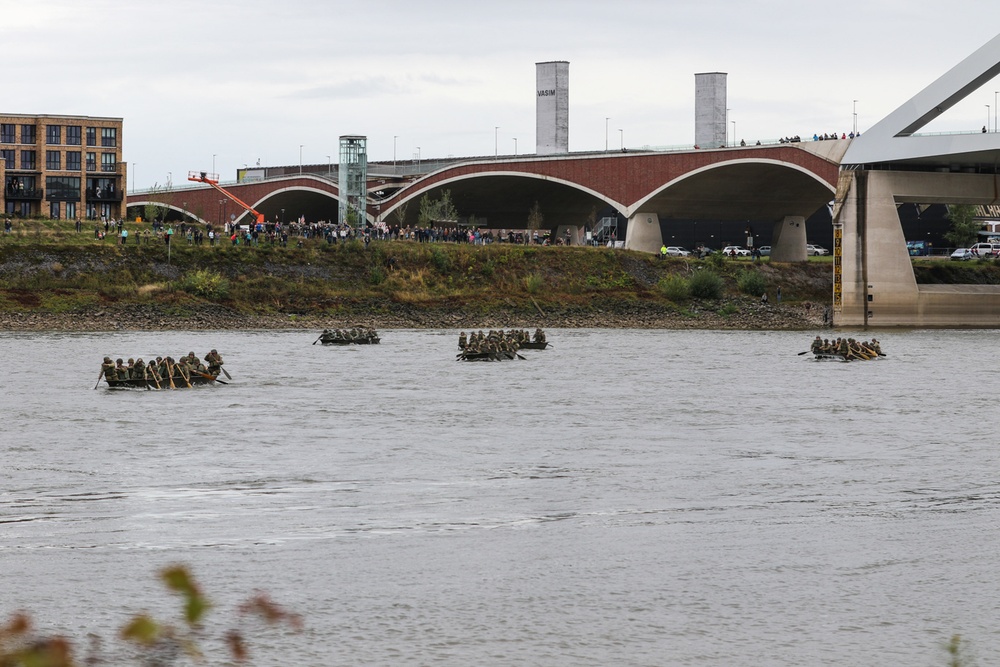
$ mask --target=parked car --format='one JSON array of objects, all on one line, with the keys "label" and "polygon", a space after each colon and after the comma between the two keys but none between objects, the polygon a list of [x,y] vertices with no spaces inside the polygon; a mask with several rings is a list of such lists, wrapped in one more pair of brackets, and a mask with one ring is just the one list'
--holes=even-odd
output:
[{"label": "parked car", "polygon": [[666,250],[667,256],[683,257],[688,256],[692,253],[690,251],[682,247],[674,246],[669,246]]},{"label": "parked car", "polygon": [[769,256],[771,251],[771,246],[769,245],[759,246],[759,252],[761,256]]},{"label": "parked car", "polygon": [[828,255],[829,251],[821,246],[811,244],[807,244],[806,248],[807,250],[807,255],[812,256],[821,256]]},{"label": "parked car", "polygon": [[971,251],[967,248],[957,248],[950,256],[950,260],[970,260],[973,256]]},{"label": "parked car", "polygon": [[723,250],[723,255],[728,256],[749,256],[751,251],[741,246],[726,246]]}]

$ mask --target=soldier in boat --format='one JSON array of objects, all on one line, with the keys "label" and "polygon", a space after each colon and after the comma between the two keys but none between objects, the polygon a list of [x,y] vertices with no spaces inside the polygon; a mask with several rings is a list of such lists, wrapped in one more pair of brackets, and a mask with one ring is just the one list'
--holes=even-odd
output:
[{"label": "soldier in boat", "polygon": [[[221,356],[216,349],[212,349],[209,354],[205,356],[205,360],[207,363],[207,370],[210,375],[214,376],[218,376],[221,371],[221,368],[224,362]],[[327,329],[323,331],[326,333]]]},{"label": "soldier in boat", "polygon": [[116,367],[114,362],[110,358],[106,356],[103,361],[101,368],[102,376],[109,380],[117,379]]},{"label": "soldier in boat", "polygon": [[142,359],[143,358],[137,358],[134,363],[132,370],[132,377],[135,379],[146,379],[146,366]]},{"label": "soldier in boat", "polygon": [[534,342],[538,343],[542,343],[546,342],[546,338],[544,332],[540,328],[536,328],[534,336]]},{"label": "soldier in boat", "polygon": [[125,367],[123,359],[118,358],[115,363],[116,363],[115,370],[116,379],[121,380],[127,380],[129,376],[128,375],[128,369]]},{"label": "soldier in boat", "polygon": [[823,343],[822,339],[817,335],[811,345],[811,351],[815,354],[819,354],[823,352]]},{"label": "soldier in boat", "polygon": [[460,349],[465,349],[467,345],[468,341],[465,331],[460,332],[458,345]]}]

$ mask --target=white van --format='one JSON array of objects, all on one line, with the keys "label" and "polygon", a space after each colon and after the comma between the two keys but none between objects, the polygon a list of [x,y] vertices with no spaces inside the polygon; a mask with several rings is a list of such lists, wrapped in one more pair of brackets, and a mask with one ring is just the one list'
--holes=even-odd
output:
[{"label": "white van", "polygon": [[1000,256],[1000,244],[994,243],[980,242],[969,247],[970,253],[971,251],[974,257],[987,258]]}]

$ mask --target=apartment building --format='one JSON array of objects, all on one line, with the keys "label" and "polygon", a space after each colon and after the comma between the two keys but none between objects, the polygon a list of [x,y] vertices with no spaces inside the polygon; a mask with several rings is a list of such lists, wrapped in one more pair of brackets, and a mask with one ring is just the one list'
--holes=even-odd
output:
[{"label": "apartment building", "polygon": [[124,217],[126,205],[127,166],[122,161],[122,118],[80,116],[0,114],[0,181],[3,185],[0,202],[6,217],[47,217],[55,219],[92,219]]}]

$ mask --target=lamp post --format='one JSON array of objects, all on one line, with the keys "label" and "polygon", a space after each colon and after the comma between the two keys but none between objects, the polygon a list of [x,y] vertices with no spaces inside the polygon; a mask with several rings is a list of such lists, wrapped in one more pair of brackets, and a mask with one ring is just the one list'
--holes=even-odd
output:
[{"label": "lamp post", "polygon": [[619,128],[618,130],[620,134],[620,148],[621,152],[624,152],[624,150],[623,129]]},{"label": "lamp post", "polygon": [[608,150],[608,130],[610,117],[606,117],[605,120],[606,120],[605,143],[605,152],[609,151]]},{"label": "lamp post", "polygon": [[300,167],[299,172],[301,176],[302,173],[302,150],[304,145],[299,145],[300,151]]},{"label": "lamp post", "polygon": [[396,147],[397,143],[398,135],[394,135],[393,140],[393,170],[394,176],[396,169]]},{"label": "lamp post", "polygon": [[725,143],[727,147],[729,144],[728,128],[729,122],[729,117],[731,110],[731,108],[727,108],[726,111],[726,119],[725,117],[726,122],[725,129],[727,132],[726,140]]},{"label": "lamp post", "polygon": [[132,189],[133,195],[135,192],[135,173],[137,170],[137,163],[132,163],[130,168],[132,179]]},{"label": "lamp post", "polygon": [[420,156],[421,147],[417,147],[417,169],[419,173],[421,154]]},{"label": "lamp post", "polygon": [[514,154],[516,157],[518,153],[517,144],[517,138],[515,137],[513,137],[514,147]]},{"label": "lamp post", "polygon": [[214,175],[216,172],[216,159],[217,155],[213,153],[212,172]]},{"label": "lamp post", "polygon": [[730,121],[733,127],[733,134],[732,145],[735,146],[737,145],[736,138],[736,121],[735,120],[731,121]]},{"label": "lamp post", "polygon": [[853,102],[853,133],[856,137],[858,128],[857,125],[857,114],[856,107],[858,100],[854,99]]},{"label": "lamp post", "polygon": [[988,130],[988,127],[990,123],[991,111],[990,112],[991,106],[992,105],[986,104],[987,112],[987,122],[985,126],[984,127],[984,132]]},{"label": "lamp post", "polygon": [[332,172],[332,160],[331,155],[327,155],[328,161],[328,177]]},{"label": "lamp post", "polygon": [[495,126],[495,160],[498,156],[498,134],[499,126]]},{"label": "lamp post", "polygon": [[172,172],[168,171],[167,187],[168,189],[172,187]]}]

